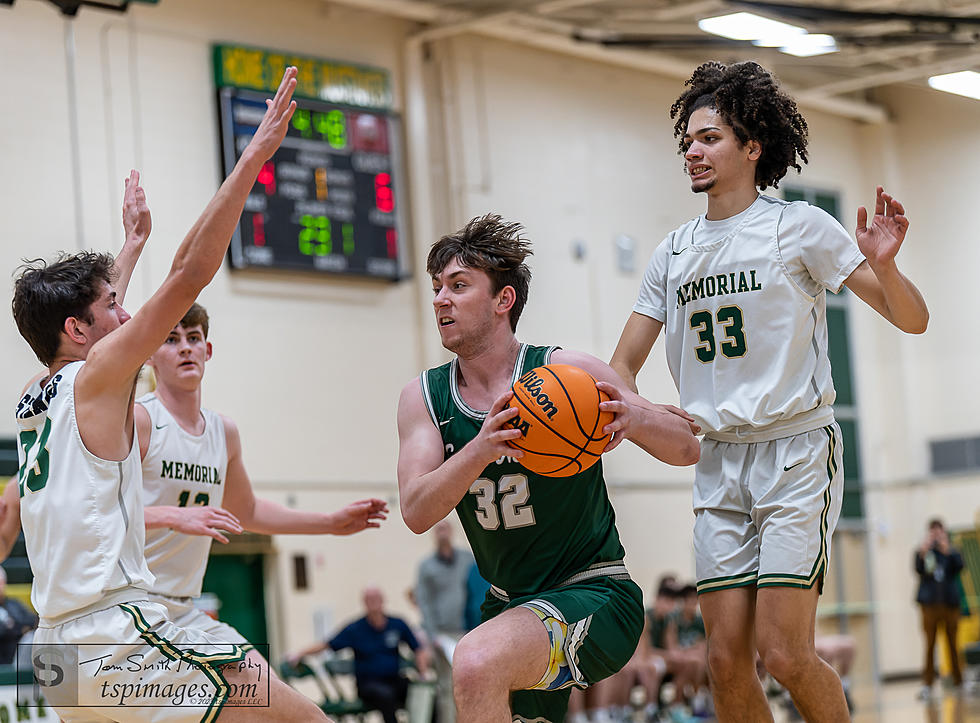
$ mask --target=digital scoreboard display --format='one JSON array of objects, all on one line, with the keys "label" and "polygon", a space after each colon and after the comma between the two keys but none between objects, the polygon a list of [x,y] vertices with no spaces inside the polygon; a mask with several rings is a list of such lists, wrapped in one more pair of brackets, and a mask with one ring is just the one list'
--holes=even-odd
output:
[{"label": "digital scoreboard display", "polygon": [[[397,185],[400,169],[398,158],[398,119],[389,110],[305,98],[294,94],[297,106],[286,136],[278,151],[261,169],[229,248],[232,267],[298,270],[396,280],[406,275],[402,260]],[[277,54],[273,68],[264,67],[263,79],[243,84],[253,88],[272,84],[272,92],[222,84],[222,58],[221,51],[238,50],[219,46],[215,54],[219,83],[219,107],[225,175],[231,171],[259,124],[282,71],[291,59]],[[371,96],[351,94],[349,81],[344,96],[371,102]],[[249,51],[267,60],[268,51]]]}]

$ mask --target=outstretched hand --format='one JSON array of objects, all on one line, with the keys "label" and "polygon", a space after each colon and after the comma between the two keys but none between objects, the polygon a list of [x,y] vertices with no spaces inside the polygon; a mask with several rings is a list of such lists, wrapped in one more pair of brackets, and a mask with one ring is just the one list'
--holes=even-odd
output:
[{"label": "outstretched hand", "polygon": [[222,533],[241,534],[244,530],[237,517],[226,509],[206,505],[181,508],[172,526],[173,529],[186,534],[205,536],[209,536],[224,544],[229,542],[228,538]]},{"label": "outstretched hand", "polygon": [[266,100],[267,109],[260,124],[248,145],[246,150],[254,153],[264,162],[271,158],[283,140],[288,130],[290,121],[296,108],[296,102],[291,99],[296,86],[297,69],[291,66],[286,68],[282,79],[274,98]]},{"label": "outstretched hand", "polygon": [[330,533],[337,535],[348,535],[356,533],[368,528],[375,528],[380,527],[380,521],[387,519],[388,506],[383,500],[372,498],[352,503],[332,514],[331,518]]},{"label": "outstretched hand", "polygon": [[872,268],[893,262],[903,242],[909,226],[909,222],[905,215],[905,209],[900,202],[889,194],[884,192],[882,186],[877,186],[875,212],[869,227],[868,214],[865,207],[859,207],[857,213],[856,239],[860,250]]},{"label": "outstretched hand", "polygon": [[125,188],[122,209],[122,218],[126,242],[145,243],[150,234],[152,225],[150,212],[146,200],[145,191],[140,185],[140,173],[133,168],[125,182]]}]

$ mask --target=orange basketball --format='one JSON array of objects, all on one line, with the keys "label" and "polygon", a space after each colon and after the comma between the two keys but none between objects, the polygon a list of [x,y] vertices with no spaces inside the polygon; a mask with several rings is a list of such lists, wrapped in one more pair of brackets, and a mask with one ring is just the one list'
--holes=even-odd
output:
[{"label": "orange basketball", "polygon": [[519,409],[519,414],[509,421],[509,425],[522,431],[522,437],[507,442],[512,446],[525,452],[519,463],[531,471],[545,476],[558,477],[570,476],[588,468],[596,462],[610,439],[610,435],[603,435],[602,428],[613,420],[613,413],[599,411],[599,403],[610,398],[596,387],[596,380],[587,372],[577,367],[563,364],[549,364],[529,370],[513,386],[514,395],[507,405]]}]

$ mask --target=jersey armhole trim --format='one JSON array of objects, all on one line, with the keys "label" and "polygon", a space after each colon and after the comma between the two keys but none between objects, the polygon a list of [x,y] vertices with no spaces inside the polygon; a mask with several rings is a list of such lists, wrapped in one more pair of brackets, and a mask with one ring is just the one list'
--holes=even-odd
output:
[{"label": "jersey armhole trim", "polygon": [[544,364],[551,364],[551,359],[553,352],[561,349],[561,346],[551,346],[547,348],[547,349],[544,355]]},{"label": "jersey armhole trim", "polygon": [[430,391],[428,381],[428,370],[424,370],[419,377],[423,399],[428,413],[434,425],[437,429],[439,428],[438,421],[430,396]]},{"label": "jersey armhole trim", "polygon": [[783,258],[780,243],[780,226],[787,204],[782,207],[776,221],[774,237],[776,254],[777,259],[784,275],[793,287],[811,304],[815,303],[817,297],[811,295],[799,285],[790,273]]}]

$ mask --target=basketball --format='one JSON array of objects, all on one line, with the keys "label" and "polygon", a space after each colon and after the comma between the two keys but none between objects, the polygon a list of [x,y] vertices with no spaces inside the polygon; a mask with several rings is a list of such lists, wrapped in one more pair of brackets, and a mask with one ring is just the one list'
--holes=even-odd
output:
[{"label": "basketball", "polygon": [[521,465],[533,472],[546,476],[563,477],[578,473],[590,467],[597,461],[612,436],[602,434],[602,428],[613,420],[613,413],[600,411],[599,403],[610,398],[596,387],[596,381],[589,373],[575,366],[560,364],[549,364],[527,371],[513,386],[514,395],[507,405],[519,409],[519,414],[509,421],[509,425],[523,432],[520,438],[508,441],[509,445],[526,453],[520,460]]}]

